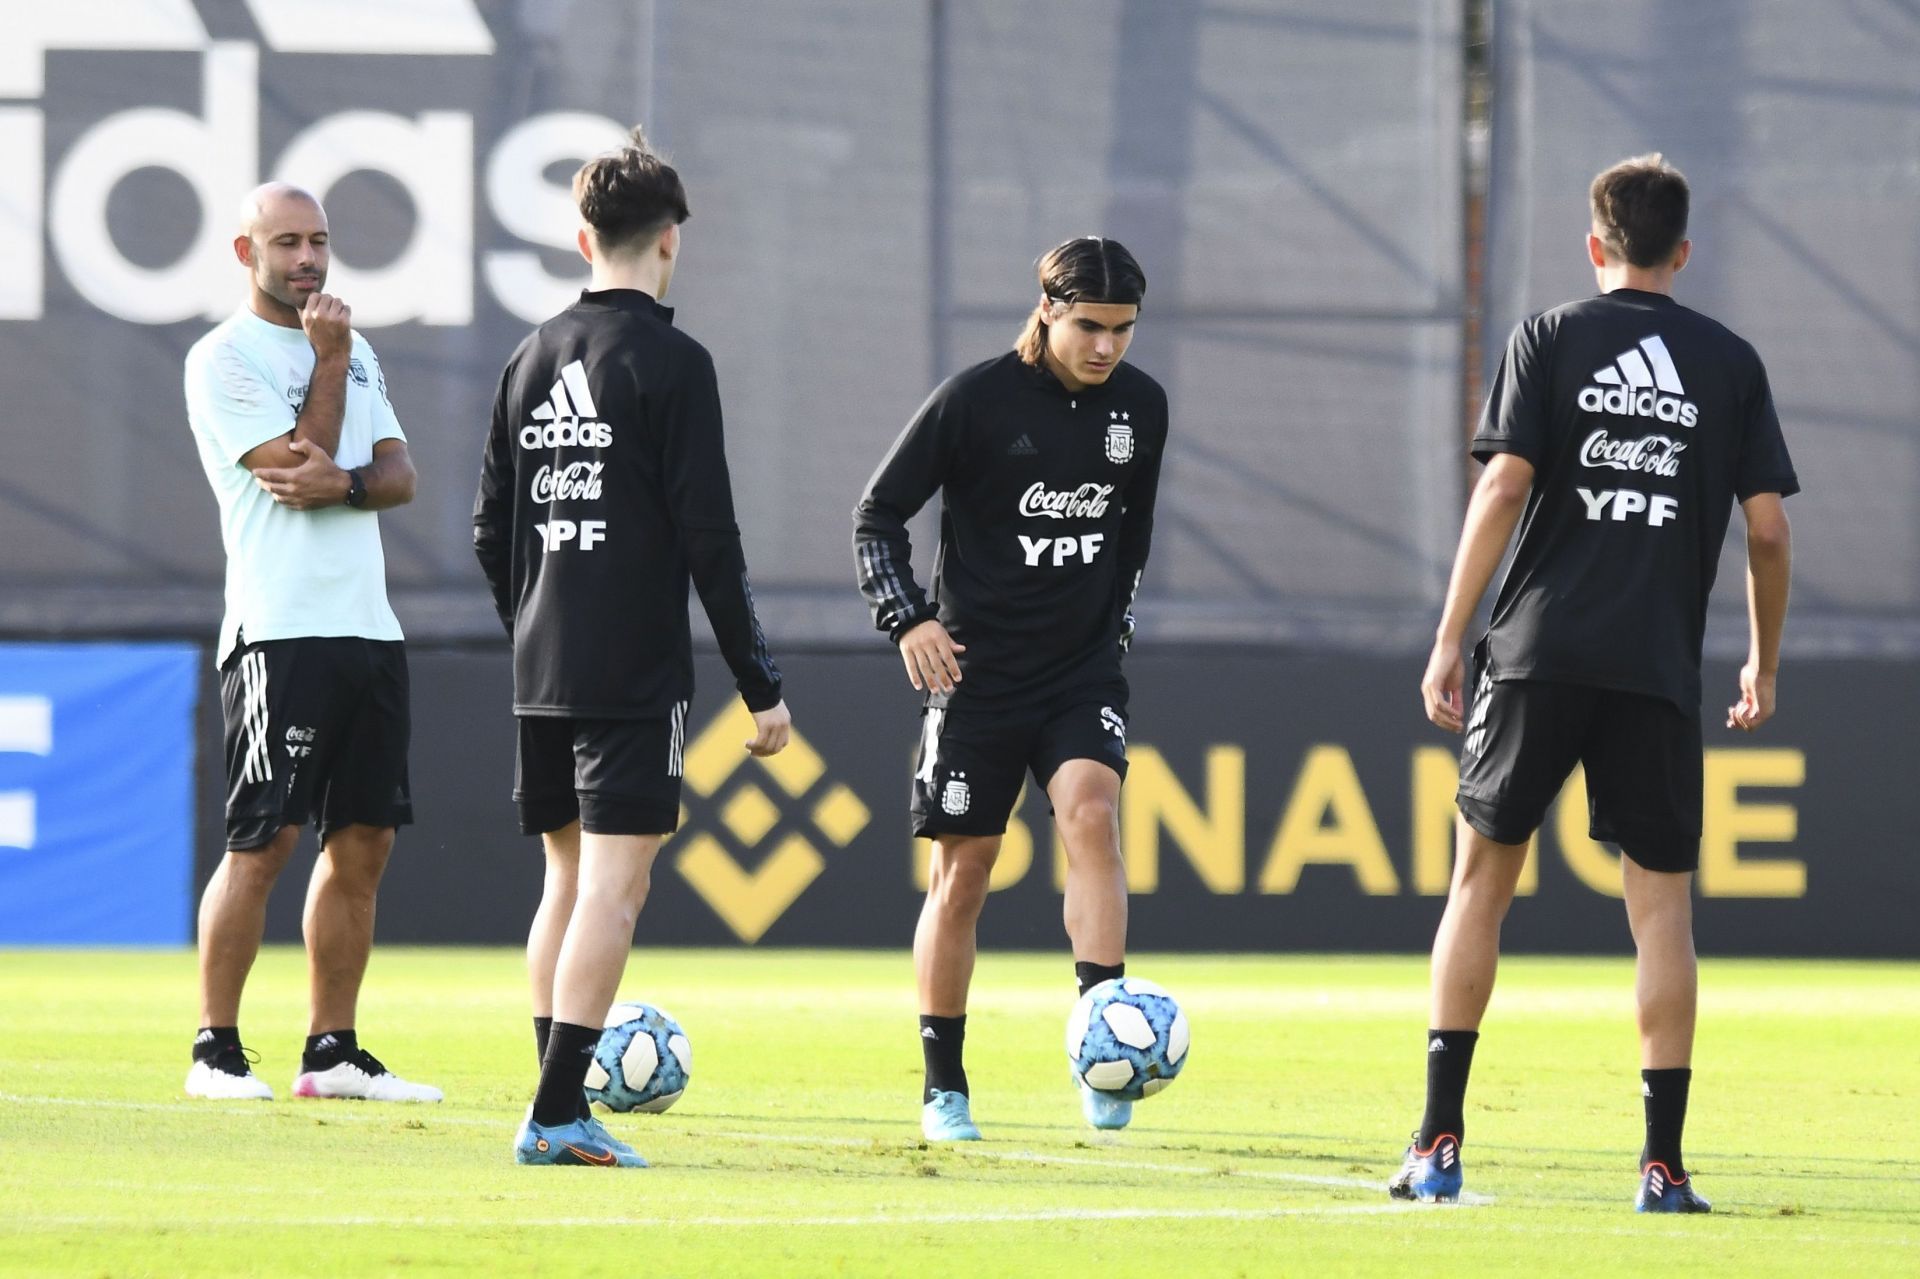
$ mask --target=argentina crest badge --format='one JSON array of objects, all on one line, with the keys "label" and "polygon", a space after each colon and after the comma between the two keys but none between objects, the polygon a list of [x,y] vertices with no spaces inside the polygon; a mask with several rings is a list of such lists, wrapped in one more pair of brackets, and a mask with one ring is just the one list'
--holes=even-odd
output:
[{"label": "argentina crest badge", "polygon": [[1107,459],[1111,462],[1119,464],[1131,461],[1134,455],[1134,435],[1128,419],[1129,414],[1116,410],[1111,413],[1107,429],[1105,450]]}]

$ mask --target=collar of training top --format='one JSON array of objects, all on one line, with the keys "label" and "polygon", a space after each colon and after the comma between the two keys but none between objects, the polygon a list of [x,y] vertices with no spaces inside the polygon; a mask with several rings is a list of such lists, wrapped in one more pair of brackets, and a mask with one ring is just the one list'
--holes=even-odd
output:
[{"label": "collar of training top", "polygon": [[633,311],[655,315],[665,322],[671,324],[674,316],[674,309],[660,303],[650,295],[636,289],[615,289],[597,290],[587,289],[581,291],[580,302],[616,310]]},{"label": "collar of training top", "polygon": [[1608,291],[1601,296],[1627,298],[1667,305],[1677,305],[1676,301],[1671,295],[1623,286]]}]

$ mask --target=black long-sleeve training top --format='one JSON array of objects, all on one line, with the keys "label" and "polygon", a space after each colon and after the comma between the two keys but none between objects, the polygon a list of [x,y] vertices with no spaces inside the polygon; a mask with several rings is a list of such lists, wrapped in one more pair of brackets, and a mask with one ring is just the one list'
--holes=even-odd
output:
[{"label": "black long-sleeve training top", "polygon": [[755,615],[733,504],[714,366],[705,347],[672,327],[673,310],[634,290],[590,291],[526,338],[506,365],[497,394],[474,513],[475,549],[514,647],[515,714],[588,718],[652,718],[691,698],[693,679],[687,600],[690,579],[700,596],[723,655],[750,710],[768,710],[781,699],[781,679]]},{"label": "black long-sleeve training top", "polygon": [[[857,577],[877,627],[893,637],[933,616],[968,650],[960,656],[964,696],[979,701],[1017,700],[1033,693],[1118,678],[1122,647],[1131,630],[1128,610],[1149,554],[1157,486],[1168,426],[1166,393],[1149,375],[1120,363],[1104,384],[1071,392],[1049,372],[1008,353],[955,375],[934,392],[880,463],[854,513]],[[912,575],[907,524],[937,490],[942,494],[939,548],[931,602]]]}]

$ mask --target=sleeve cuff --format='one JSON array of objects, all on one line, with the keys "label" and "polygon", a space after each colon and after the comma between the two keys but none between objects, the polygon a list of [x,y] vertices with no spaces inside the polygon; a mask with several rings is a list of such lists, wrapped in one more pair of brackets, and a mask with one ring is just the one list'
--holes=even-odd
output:
[{"label": "sleeve cuff", "polygon": [[1512,454],[1538,466],[1538,460],[1531,451],[1522,447],[1515,441],[1507,437],[1475,436],[1470,443],[1470,454],[1475,460],[1485,464],[1494,456],[1502,454]]},{"label": "sleeve cuff", "polygon": [[758,713],[770,710],[783,700],[783,684],[777,681],[770,689],[741,690],[742,700],[751,712]]},{"label": "sleeve cuff", "polygon": [[297,419],[273,430],[263,426],[235,442],[230,439],[225,443],[229,465],[240,466],[244,457],[255,449],[274,440],[290,438],[297,428]]},{"label": "sleeve cuff", "polygon": [[1761,482],[1744,487],[1736,492],[1736,500],[1743,503],[1753,497],[1767,493],[1774,493],[1783,498],[1793,496],[1801,491],[1801,487],[1796,477],[1788,476]]},{"label": "sleeve cuff", "polygon": [[925,621],[933,619],[937,615],[935,610],[926,605],[909,611],[900,617],[888,630],[889,638],[897,645],[905,632]]}]

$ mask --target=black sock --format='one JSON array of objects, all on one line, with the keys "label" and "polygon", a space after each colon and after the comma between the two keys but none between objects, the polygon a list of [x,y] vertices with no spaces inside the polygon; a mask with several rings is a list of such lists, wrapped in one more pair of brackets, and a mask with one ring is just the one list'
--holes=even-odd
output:
[{"label": "black sock", "polygon": [[318,1072],[328,1070],[347,1058],[358,1049],[356,1030],[352,1029],[340,1029],[309,1036],[306,1041],[302,1062],[303,1072]]},{"label": "black sock", "polygon": [[1689,1098],[1691,1068],[1642,1070],[1645,1122],[1645,1141],[1640,1162],[1643,1170],[1649,1163],[1658,1162],[1666,1165],[1671,1181],[1682,1181],[1686,1175],[1682,1162],[1682,1135]]},{"label": "black sock", "polygon": [[543,1066],[554,1020],[551,1016],[543,1017],[535,1016],[533,1020],[537,1051],[537,1059]]},{"label": "black sock", "polygon": [[964,1014],[957,1017],[945,1017],[922,1015],[919,1019],[925,1069],[923,1089],[923,1102],[931,1101],[934,1090],[957,1092],[969,1096],[969,1087],[963,1064],[963,1053],[966,1018]]},{"label": "black sock", "polygon": [[1111,966],[1088,962],[1075,962],[1075,975],[1079,994],[1083,995],[1092,987],[1103,981],[1120,978],[1124,975],[1125,967],[1124,963]]},{"label": "black sock", "polygon": [[1428,1150],[1439,1135],[1452,1135],[1458,1142],[1464,1139],[1463,1105],[1474,1050],[1478,1037],[1478,1031],[1429,1029],[1428,1034],[1426,1107],[1417,1141],[1418,1149]]},{"label": "black sock", "polygon": [[239,1048],[240,1042],[237,1027],[201,1027],[197,1033],[192,1050],[192,1060],[196,1062],[211,1059],[226,1048]]},{"label": "black sock", "polygon": [[602,1032],[601,1028],[554,1021],[533,1106],[533,1122],[546,1126],[566,1124],[588,1113],[584,1083],[589,1064]]}]

